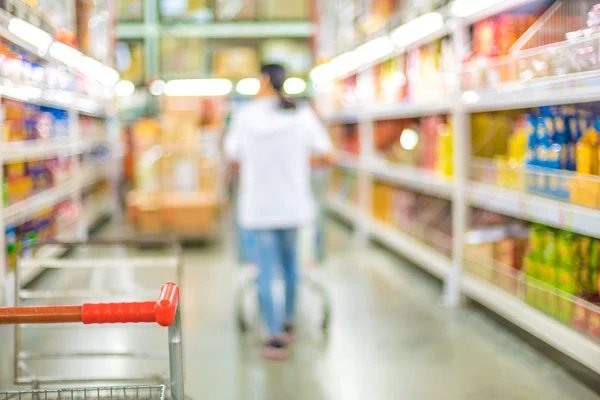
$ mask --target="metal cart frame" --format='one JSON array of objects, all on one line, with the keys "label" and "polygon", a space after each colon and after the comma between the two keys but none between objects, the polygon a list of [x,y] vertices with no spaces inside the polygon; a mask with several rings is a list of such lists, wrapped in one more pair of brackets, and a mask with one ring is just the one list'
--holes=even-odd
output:
[{"label": "metal cart frame", "polygon": [[[60,241],[40,241],[28,244],[21,250],[15,272],[14,303],[15,307],[20,307],[23,300],[60,299],[76,299],[109,298],[119,295],[153,296],[155,292],[141,291],[134,292],[111,290],[100,290],[86,291],[78,290],[42,291],[22,289],[20,281],[20,276],[24,269],[40,267],[54,269],[91,269],[100,268],[113,269],[126,267],[136,268],[164,269],[168,268],[175,269],[178,282],[182,282],[183,262],[181,245],[175,241],[159,240],[139,240],[131,239],[127,240]],[[165,353],[153,352],[63,352],[48,354],[31,354],[23,351],[21,337],[21,330],[40,328],[37,324],[27,321],[16,321],[14,325],[13,373],[15,384],[31,384],[36,385],[40,383],[77,382],[78,380],[67,377],[50,377],[40,378],[30,375],[22,376],[28,373],[27,360],[50,358],[54,359],[102,357],[159,358],[166,357]],[[80,259],[35,257],[36,251],[47,246],[59,246],[68,251],[83,247],[165,247],[172,250],[174,256],[157,258],[141,257],[116,258],[112,259],[92,258]],[[159,381],[160,377],[132,377],[119,381]],[[95,380],[98,381],[115,381],[111,378]],[[61,321],[52,321],[60,326]]]},{"label": "metal cart frame", "polygon": [[[180,309],[180,292],[178,286],[174,283],[167,283],[162,288],[157,301],[116,303],[104,303],[96,304],[86,303],[80,306],[9,307],[0,308],[0,324],[16,324],[83,323],[84,325],[99,324],[156,323],[163,327],[168,327],[170,378],[170,395],[173,400],[185,400],[184,387],[182,337]],[[59,397],[61,392],[71,393],[71,399],[77,391],[83,391],[83,398],[87,398],[88,392],[84,389],[62,389],[58,391],[35,391],[0,392],[0,397],[9,398],[16,397],[21,398],[23,394],[33,394],[40,393],[47,398],[47,393],[58,393]],[[111,394],[115,391],[127,394],[127,389],[131,392],[143,390],[147,388],[161,388],[157,386],[139,386],[96,388],[87,390],[97,391],[100,399],[100,391],[110,390]]]}]

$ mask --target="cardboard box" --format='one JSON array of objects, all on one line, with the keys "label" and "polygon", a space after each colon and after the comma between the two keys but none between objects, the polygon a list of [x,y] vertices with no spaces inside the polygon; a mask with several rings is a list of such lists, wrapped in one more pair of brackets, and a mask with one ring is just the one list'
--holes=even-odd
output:
[{"label": "cardboard box", "polygon": [[198,194],[186,195],[170,193],[164,195],[161,204],[161,209],[162,219],[171,232],[180,235],[200,235],[212,232],[216,225],[217,221],[218,208],[215,196],[208,194]]}]

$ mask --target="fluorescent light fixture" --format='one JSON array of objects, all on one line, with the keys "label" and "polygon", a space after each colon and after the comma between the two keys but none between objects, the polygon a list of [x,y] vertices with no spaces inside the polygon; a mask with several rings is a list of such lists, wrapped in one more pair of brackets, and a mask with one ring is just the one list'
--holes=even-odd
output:
[{"label": "fluorescent light fixture", "polygon": [[236,90],[239,94],[244,95],[250,96],[255,95],[259,92],[260,88],[260,81],[255,78],[247,78],[239,81],[236,86]]},{"label": "fluorescent light fixture", "polygon": [[419,137],[417,133],[414,129],[407,128],[401,133],[400,142],[402,148],[408,151],[414,150],[418,144],[419,140]]},{"label": "fluorescent light fixture", "polygon": [[330,65],[331,64],[327,63],[318,66],[313,69],[310,74],[311,78],[312,81],[316,83],[321,83],[326,82],[330,80]]},{"label": "fluorescent light fixture", "polygon": [[79,51],[68,45],[58,42],[54,42],[50,48],[49,52],[51,57],[71,67],[76,67],[80,61],[83,54]]},{"label": "fluorescent light fixture", "polygon": [[110,87],[114,86],[119,82],[120,78],[120,74],[114,69],[104,65],[104,69],[102,75],[98,80],[105,85]]},{"label": "fluorescent light fixture", "polygon": [[357,69],[361,64],[361,60],[357,56],[357,52],[347,52],[333,59],[330,63],[331,72],[334,79],[341,77],[350,73]]},{"label": "fluorescent light fixture", "polygon": [[[396,46],[403,48],[408,46],[440,30],[444,27],[444,18],[440,13],[432,12],[423,15],[395,29],[391,35],[393,41]],[[467,0],[474,2],[480,0]]]},{"label": "fluorescent light fixture", "polygon": [[394,49],[394,44],[392,40],[387,36],[383,36],[372,40],[360,46],[355,50],[357,59],[364,63],[371,63],[376,61],[393,53]]},{"label": "fluorescent light fixture", "polygon": [[40,54],[46,54],[53,41],[52,35],[18,18],[13,18],[9,21],[8,30],[12,33],[37,48]]},{"label": "fluorescent light fixture", "polygon": [[115,89],[115,94],[119,97],[128,97],[134,94],[135,90],[135,85],[130,81],[125,80],[121,80],[116,84]]},{"label": "fluorescent light fixture", "polygon": [[90,57],[84,57],[79,60],[76,66],[77,70],[83,74],[93,79],[98,79],[104,72],[104,65],[98,61]]},{"label": "fluorescent light fixture", "polygon": [[165,88],[165,94],[168,96],[189,96],[193,97],[198,96],[224,96],[230,93],[234,85],[228,79],[183,79],[181,80],[172,80],[166,83]]},{"label": "fluorescent light fixture", "polygon": [[352,72],[362,65],[362,63],[356,51],[352,51],[350,52],[344,53],[336,57],[327,63],[314,68],[311,72],[311,79],[317,83],[321,83],[333,80],[339,78]]},{"label": "fluorescent light fixture", "polygon": [[97,81],[107,86],[114,87],[119,81],[120,77],[118,72],[112,68],[106,66],[100,62],[90,57],[82,57],[76,65],[77,70],[88,77]]},{"label": "fluorescent light fixture", "polygon": [[163,94],[164,94],[165,88],[166,83],[164,81],[160,80],[155,80],[157,81],[152,82],[149,89],[150,93],[155,96],[159,96]]},{"label": "fluorescent light fixture", "polygon": [[284,83],[283,88],[285,93],[291,95],[297,95],[302,93],[306,90],[307,84],[303,79],[295,77],[289,77]]},{"label": "fluorescent light fixture", "polygon": [[468,17],[473,15],[488,8],[495,6],[505,1],[506,0],[455,0],[451,7],[451,11],[454,16],[461,17]]}]

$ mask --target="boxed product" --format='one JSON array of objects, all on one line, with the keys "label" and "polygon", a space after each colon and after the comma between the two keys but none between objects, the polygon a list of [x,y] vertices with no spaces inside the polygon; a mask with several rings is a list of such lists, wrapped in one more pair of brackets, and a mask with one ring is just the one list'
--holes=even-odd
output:
[{"label": "boxed product", "polygon": [[161,201],[161,218],[170,231],[180,235],[189,235],[206,234],[213,231],[217,222],[217,200],[215,196],[211,194],[195,193],[197,194],[180,194],[170,193],[162,196]]},{"label": "boxed product", "polygon": [[258,75],[259,71],[259,58],[257,49],[252,47],[235,47],[218,49],[214,52],[213,74],[218,77],[223,78],[232,79],[236,80]]}]

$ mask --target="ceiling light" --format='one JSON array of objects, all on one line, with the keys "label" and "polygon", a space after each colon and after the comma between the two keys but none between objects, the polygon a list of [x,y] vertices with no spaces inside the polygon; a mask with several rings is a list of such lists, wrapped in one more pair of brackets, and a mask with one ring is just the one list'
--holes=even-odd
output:
[{"label": "ceiling light", "polygon": [[54,42],[50,48],[49,52],[51,57],[71,67],[77,66],[80,61],[83,54],[79,51],[68,45],[58,42]]},{"label": "ceiling light", "polygon": [[285,93],[291,95],[297,95],[302,93],[306,90],[307,84],[303,79],[295,77],[287,78],[284,83],[283,88]]},{"label": "ceiling light", "polygon": [[46,54],[53,40],[50,34],[18,18],[12,18],[8,25],[8,30],[12,33],[28,43],[36,47],[41,55]]},{"label": "ceiling light", "polygon": [[355,50],[357,58],[363,63],[371,63],[376,61],[393,53],[394,49],[394,44],[392,40],[387,36],[382,36],[366,43],[360,46]]},{"label": "ceiling light", "polygon": [[230,93],[233,87],[231,81],[224,79],[187,79],[185,80],[173,80],[166,83],[165,88],[165,94],[168,96],[224,96]]},{"label": "ceiling light", "polygon": [[132,95],[135,91],[135,85],[130,81],[125,80],[121,80],[116,84],[115,89],[115,94],[119,97],[128,97]]},{"label": "ceiling light", "polygon": [[157,80],[153,82],[152,82],[149,89],[150,93],[155,96],[159,96],[163,94],[164,94],[165,88],[165,82],[161,80]]},{"label": "ceiling light", "polygon": [[[444,26],[444,20],[442,14],[435,12],[425,14],[395,29],[391,35],[394,44],[402,48],[406,47],[424,38],[441,30]],[[475,0],[467,0],[470,1],[477,1]]]},{"label": "ceiling light", "polygon": [[247,78],[239,81],[236,86],[236,90],[238,94],[250,96],[255,95],[259,92],[260,88],[260,81],[255,78]]}]

